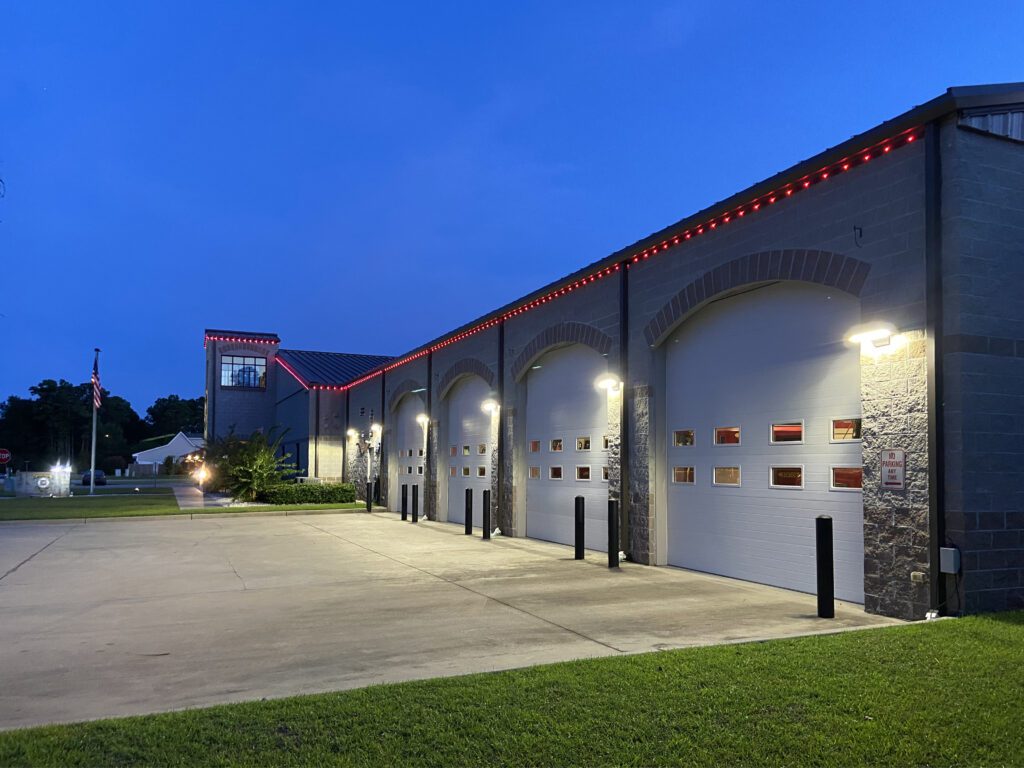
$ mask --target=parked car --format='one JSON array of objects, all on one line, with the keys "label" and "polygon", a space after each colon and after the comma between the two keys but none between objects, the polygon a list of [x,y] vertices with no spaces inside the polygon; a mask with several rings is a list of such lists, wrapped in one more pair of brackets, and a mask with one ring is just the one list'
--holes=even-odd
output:
[{"label": "parked car", "polygon": [[[102,485],[106,485],[106,478],[105,473],[101,470],[95,470],[95,485],[99,486]],[[90,471],[86,471],[82,474],[81,481],[81,485],[86,486],[90,485]]]}]

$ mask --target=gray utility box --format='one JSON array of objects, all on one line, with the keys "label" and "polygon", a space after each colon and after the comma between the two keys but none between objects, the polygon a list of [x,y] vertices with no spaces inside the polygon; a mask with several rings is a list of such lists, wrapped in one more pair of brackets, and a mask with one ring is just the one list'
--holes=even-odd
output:
[{"label": "gray utility box", "polygon": [[960,572],[960,550],[954,547],[943,547],[939,549],[939,567],[940,573],[951,574],[956,574]]}]

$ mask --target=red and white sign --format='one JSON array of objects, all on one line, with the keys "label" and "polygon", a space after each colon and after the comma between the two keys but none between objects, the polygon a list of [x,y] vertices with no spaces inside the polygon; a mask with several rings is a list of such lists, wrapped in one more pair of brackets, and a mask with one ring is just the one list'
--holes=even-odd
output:
[{"label": "red and white sign", "polygon": [[10,462],[12,455],[9,449],[4,448],[0,448],[0,464],[6,464]]},{"label": "red and white sign", "polygon": [[881,452],[881,488],[891,490],[905,490],[906,452],[901,449],[886,449]]}]

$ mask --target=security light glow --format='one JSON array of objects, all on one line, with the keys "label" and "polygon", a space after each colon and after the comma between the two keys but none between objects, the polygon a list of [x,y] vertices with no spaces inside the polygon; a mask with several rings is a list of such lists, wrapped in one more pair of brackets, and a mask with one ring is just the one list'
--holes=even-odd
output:
[{"label": "security light glow", "polygon": [[381,431],[381,425],[376,423],[375,423],[371,425],[371,431],[377,432]]},{"label": "security light glow", "polygon": [[499,409],[499,405],[496,400],[492,398],[488,398],[483,401],[481,405],[482,411],[486,413],[491,414],[495,413]]},{"label": "security light glow", "polygon": [[876,346],[883,346],[889,342],[895,333],[895,329],[891,324],[883,323],[859,328],[848,337],[849,342],[856,344],[873,344]]},{"label": "security light glow", "polygon": [[426,427],[429,421],[428,415],[420,413],[422,414],[417,415],[416,418],[417,423],[422,427]]},{"label": "security light glow", "polygon": [[357,430],[353,429],[348,429],[346,434],[350,438],[354,438],[358,436]]},{"label": "security light glow", "polygon": [[621,382],[619,380],[614,374],[602,374],[595,382],[595,387],[600,390],[605,390],[610,392],[618,388]]}]

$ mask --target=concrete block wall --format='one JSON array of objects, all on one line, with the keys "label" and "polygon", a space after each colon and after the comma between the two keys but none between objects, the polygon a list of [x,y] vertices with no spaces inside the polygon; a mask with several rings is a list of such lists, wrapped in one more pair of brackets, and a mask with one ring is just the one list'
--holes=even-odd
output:
[{"label": "concrete block wall", "polygon": [[945,407],[946,543],[957,546],[962,552],[962,577],[947,580],[948,608],[972,612],[1024,607],[1024,299],[1020,298],[1024,287],[1024,144],[962,128],[953,116],[942,125],[942,243],[944,318],[943,356]]},{"label": "concrete block wall", "polygon": [[[277,379],[281,372],[275,362],[278,345],[250,342],[207,341],[206,354],[207,439],[226,436],[233,428],[236,435],[247,436],[258,430],[267,430],[275,421],[275,407]],[[221,359],[223,355],[236,355],[265,357],[267,361],[267,383],[265,389],[242,389],[224,388],[220,387]]]},{"label": "concrete block wall", "polygon": [[[880,355],[861,356],[864,484],[866,610],[906,618],[921,618],[929,606],[928,584],[933,574],[930,504],[941,498],[931,489],[928,393],[932,378],[926,262],[926,142],[919,140],[758,212],[503,322],[504,350],[499,350],[499,328],[488,329],[352,388],[346,394],[349,418],[343,427],[366,433],[372,420],[384,425],[381,475],[387,495],[391,398],[411,381],[430,389],[431,402],[424,503],[429,518],[447,508],[438,445],[446,445],[447,406],[440,390],[446,372],[468,360],[495,374],[494,390],[503,392],[494,443],[500,428],[502,484],[491,470],[496,523],[506,534],[525,535],[525,358],[556,346],[567,325],[584,328],[585,343],[602,338],[610,372],[625,373],[625,425],[609,414],[612,437],[609,491],[629,498],[629,554],[640,563],[664,563],[667,517],[664,339],[672,328],[709,302],[747,286],[787,279],[811,280],[858,296],[862,322],[892,322],[905,342]],[[941,343],[944,394],[946,537],[964,552],[963,580],[949,580],[957,611],[1010,607],[1024,604],[1024,460],[1024,303],[1017,298],[1024,273],[1024,153],[1020,144],[959,129],[954,115],[942,125],[942,247],[944,322]],[[879,490],[881,450],[902,447],[907,453],[906,490],[898,493]],[[619,288],[629,285],[628,361],[620,360]],[[346,438],[345,471],[362,493],[366,463]],[[628,463],[628,488],[620,487]],[[620,457],[623,433],[629,443]]]},{"label": "concrete block wall", "polygon": [[[448,506],[447,485],[445,478],[443,447],[450,443],[448,436],[449,405],[444,389],[446,385],[454,385],[460,375],[480,375],[485,381],[489,378],[492,389],[497,393],[498,387],[499,330],[495,327],[473,335],[458,343],[432,353],[432,377],[431,442],[432,450],[425,495],[429,519],[446,519]],[[492,518],[502,531],[506,531],[499,510],[508,506],[499,504],[497,433],[495,428],[491,440],[492,465],[490,471],[491,482]],[[504,415],[503,408],[495,418],[500,420]],[[506,484],[510,491],[511,483]]]},{"label": "concrete block wall", "polygon": [[[357,433],[357,437],[351,438],[346,435],[346,451],[347,475],[355,485],[358,499],[365,499],[365,490],[367,479],[367,454],[356,446],[362,435],[367,435],[373,423],[382,424],[384,406],[381,376],[376,376],[346,391],[349,402],[348,407],[349,420],[347,429],[352,429]],[[382,450],[380,455],[375,454],[373,458],[376,476],[378,463],[383,455]]]}]

